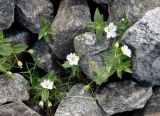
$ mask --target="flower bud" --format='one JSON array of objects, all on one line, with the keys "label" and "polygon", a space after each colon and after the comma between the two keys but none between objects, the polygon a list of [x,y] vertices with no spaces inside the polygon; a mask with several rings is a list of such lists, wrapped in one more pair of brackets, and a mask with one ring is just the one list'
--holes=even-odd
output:
[{"label": "flower bud", "polygon": [[52,104],[49,100],[48,102],[48,107],[51,107],[52,105]]},{"label": "flower bud", "polygon": [[122,19],[123,23],[125,20],[123,17]]},{"label": "flower bud", "polygon": [[14,77],[12,72],[10,71],[6,71],[6,76],[11,79],[15,78]]},{"label": "flower bud", "polygon": [[85,85],[83,88],[83,90],[87,92],[88,90],[89,92],[90,85]]},{"label": "flower bud", "polygon": [[117,42],[114,44],[115,48],[118,48],[119,47],[119,43]]},{"label": "flower bud", "polygon": [[35,51],[33,49],[29,49],[27,52],[32,55]]},{"label": "flower bud", "polygon": [[44,104],[45,103],[41,100],[39,103],[39,106],[43,108]]},{"label": "flower bud", "polygon": [[18,61],[17,64],[20,68],[24,68],[22,67],[23,65],[24,64],[20,61]]}]

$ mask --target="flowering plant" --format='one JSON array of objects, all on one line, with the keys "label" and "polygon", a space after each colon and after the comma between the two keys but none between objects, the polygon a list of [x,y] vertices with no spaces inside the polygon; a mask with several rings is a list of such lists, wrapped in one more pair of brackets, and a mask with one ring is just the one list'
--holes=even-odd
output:
[{"label": "flowering plant", "polygon": [[38,78],[34,79],[34,83],[32,84],[31,89],[36,98],[40,98],[41,99],[39,103],[39,104],[42,108],[45,104],[46,102],[47,104],[48,108],[49,107],[53,106],[50,104],[53,104],[49,101],[53,100],[49,98],[52,96],[52,92],[55,92],[56,90],[55,82],[57,82],[57,78],[58,78],[56,74],[54,74],[56,73],[52,71],[50,72],[45,76],[40,79],[41,78]]},{"label": "flowering plant", "polygon": [[16,55],[16,53],[19,53],[25,51],[25,50],[28,46],[24,44],[20,44],[12,46],[11,46],[10,42],[13,40],[6,38],[5,39],[2,31],[0,31],[0,72],[4,73],[5,75],[6,73],[6,76],[13,79],[13,75],[11,71],[10,71],[15,63],[13,62],[17,62],[17,64],[21,69],[23,64],[20,60],[19,61]]},{"label": "flowering plant", "polygon": [[49,35],[54,35],[55,34],[51,27],[49,26],[51,25],[49,25],[45,22],[44,17],[41,17],[40,22],[40,29],[38,37],[39,40],[43,38],[45,41],[46,42],[48,42],[48,39]]},{"label": "flowering plant", "polygon": [[105,66],[102,67],[99,71],[95,72],[93,72],[93,75],[97,84],[99,85],[103,83],[104,82],[106,82],[109,78],[109,77],[115,73],[117,73],[117,75],[121,80],[122,76],[122,72],[132,73],[131,66],[131,58],[130,60],[131,54],[131,50],[125,45],[121,47],[119,47],[119,43],[117,41],[114,45],[113,43],[112,49],[110,51],[103,54],[103,57],[105,61]]},{"label": "flowering plant", "polygon": [[[111,50],[104,53],[103,56],[103,57],[105,61],[105,66],[103,66],[98,70],[93,72],[93,77],[94,77],[97,84],[100,85],[108,80],[110,76],[111,76],[115,73],[117,73],[117,75],[121,80],[122,76],[122,72],[125,72],[132,73],[131,66],[131,54],[132,54],[130,49],[129,49],[127,45],[124,45],[120,47],[119,43],[121,42],[121,38],[123,34],[130,26],[130,25],[126,17],[123,17],[119,24],[116,24],[119,26],[117,26],[112,22],[104,28],[104,32],[105,31],[107,35],[105,36],[108,38],[115,38],[115,36],[118,40],[118,41],[113,43]],[[118,31],[118,35],[117,33]]]},{"label": "flowering plant", "polygon": [[88,24],[88,28],[92,30],[95,30],[96,34],[96,38],[99,39],[102,37],[104,31],[105,25],[106,27],[107,22],[104,22],[103,19],[103,14],[102,16],[97,8],[94,15],[94,21]]},{"label": "flowering plant", "polygon": [[62,65],[65,69],[70,68],[71,68],[71,76],[69,77],[72,77],[79,76],[80,70],[79,64],[78,64],[80,59],[79,56],[78,57],[75,53],[71,53],[67,55],[66,59],[67,61]]}]

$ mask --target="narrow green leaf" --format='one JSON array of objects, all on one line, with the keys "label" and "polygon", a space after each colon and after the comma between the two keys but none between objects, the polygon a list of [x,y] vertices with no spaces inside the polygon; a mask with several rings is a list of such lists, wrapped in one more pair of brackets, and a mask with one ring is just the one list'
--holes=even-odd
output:
[{"label": "narrow green leaf", "polygon": [[28,46],[24,44],[19,44],[14,46],[13,45],[13,49],[15,53],[19,53],[25,51],[26,50]]},{"label": "narrow green leaf", "polygon": [[11,70],[12,66],[11,64],[5,63],[1,65],[6,69],[4,70]]},{"label": "narrow green leaf", "polygon": [[133,71],[131,69],[127,68],[123,70],[128,73],[133,73]]},{"label": "narrow green leaf", "polygon": [[43,101],[47,101],[49,97],[49,91],[47,89],[43,89],[41,96]]},{"label": "narrow green leaf", "polygon": [[4,72],[2,73],[6,72],[6,70],[0,63],[0,72]]},{"label": "narrow green leaf", "polygon": [[67,60],[62,66],[65,68],[70,68],[71,66]]},{"label": "narrow green leaf", "polygon": [[97,22],[96,24],[96,22],[92,22],[90,23],[86,26],[90,29],[96,29]]},{"label": "narrow green leaf", "polygon": [[0,58],[0,64],[2,64],[6,62],[6,59],[4,58]]},{"label": "narrow green leaf", "polygon": [[121,80],[122,76],[122,70],[121,69],[117,69],[117,75]]},{"label": "narrow green leaf", "polygon": [[96,29],[96,37],[97,39],[101,39],[103,34],[103,30]]},{"label": "narrow green leaf", "polygon": [[13,40],[9,38],[4,38],[6,39],[0,39],[0,44],[3,43],[8,43],[13,41]]},{"label": "narrow green leaf", "polygon": [[46,25],[44,17],[40,17],[40,26],[42,30],[44,27],[46,27]]},{"label": "narrow green leaf", "polygon": [[12,49],[9,45],[5,44],[6,45],[1,45],[0,48],[0,55],[5,56],[10,56],[12,53]]},{"label": "narrow green leaf", "polygon": [[98,9],[99,8],[97,8],[94,15],[94,22],[103,22],[103,15],[101,15]]},{"label": "narrow green leaf", "polygon": [[4,38],[3,31],[0,31],[0,40],[3,40]]}]

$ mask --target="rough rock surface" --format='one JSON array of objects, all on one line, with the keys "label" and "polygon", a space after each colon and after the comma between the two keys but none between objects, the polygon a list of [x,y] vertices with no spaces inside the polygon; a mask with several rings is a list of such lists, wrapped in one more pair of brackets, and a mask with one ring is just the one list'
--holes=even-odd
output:
[{"label": "rough rock surface", "polygon": [[143,110],[139,111],[134,114],[134,116],[160,116],[160,88],[156,88],[154,91],[154,92],[151,98],[146,105]]},{"label": "rough rock surface", "polygon": [[47,72],[48,72],[53,68],[52,55],[51,51],[48,45],[48,44],[43,41],[37,41],[33,46],[33,48],[35,52],[32,56],[34,61],[36,61],[34,62],[38,61],[38,66]]},{"label": "rough rock surface", "polygon": [[143,81],[151,83],[153,85],[160,85],[160,27],[160,7],[158,7],[153,10],[147,12],[144,17],[140,20],[132,27],[125,33],[123,39],[124,39],[124,43],[128,45],[132,50],[133,54],[132,53],[133,59],[133,77],[139,81]]},{"label": "rough rock surface", "polygon": [[[87,32],[85,33],[75,37],[74,42],[74,47],[77,53],[82,57],[81,64],[82,69],[85,74],[91,79],[93,79],[93,78],[92,74],[94,70],[95,72],[100,68],[102,67],[104,63],[103,64],[103,59],[101,55],[99,55],[105,51],[109,50],[111,47],[112,40],[110,39],[108,39],[104,36],[102,39],[98,40],[96,38],[95,34],[91,32]],[[96,65],[94,66],[90,66],[89,63],[91,61],[95,62]]]},{"label": "rough rock surface", "polygon": [[24,27],[28,29],[32,32],[34,33],[38,33],[40,28],[40,18],[43,17],[44,17],[45,20],[49,25],[53,19],[53,15],[52,14],[54,10],[53,11],[53,6],[51,2],[48,0],[30,0],[28,3],[28,0],[15,0],[16,4],[16,21]]},{"label": "rough rock surface", "polygon": [[95,2],[99,4],[107,4],[111,2],[112,1],[114,0],[92,0]]},{"label": "rough rock surface", "polygon": [[29,47],[31,44],[31,40],[30,33],[28,31],[24,30],[18,30],[14,29],[13,31],[9,31],[6,35],[6,38],[11,38],[12,40],[11,45],[24,44],[28,45]]},{"label": "rough rock surface", "polygon": [[95,34],[91,32],[87,32],[85,33],[75,37],[74,42],[74,47],[77,53],[79,53],[80,56],[83,56],[87,54],[93,54],[91,55],[97,54],[104,51],[108,50],[111,46],[112,40],[108,39],[104,36],[101,38],[103,39],[97,40]]},{"label": "rough rock surface", "polygon": [[[93,76],[93,72],[97,72],[104,64],[103,59],[101,56],[97,55],[88,55],[90,54],[86,55],[86,56],[82,58],[81,63],[81,67],[83,71],[87,76],[89,79],[95,80]],[[96,65],[90,65],[90,62],[92,62]]]},{"label": "rough rock surface", "polygon": [[76,84],[69,92],[67,96],[64,100],[61,101],[60,105],[59,105],[57,110],[55,116],[104,116],[101,109],[98,107],[96,102],[92,97],[91,93],[89,92],[85,92],[82,96],[81,92],[83,89],[83,84]]},{"label": "rough rock surface", "polygon": [[86,24],[87,24],[91,21],[90,16],[90,11],[87,4],[87,0],[80,0],[82,1],[76,0],[62,0],[57,14],[51,26],[56,33],[56,35],[52,36],[49,40],[49,44],[52,50],[56,55],[58,57],[63,59],[66,58],[66,55],[74,51],[73,41],[74,37],[83,33],[86,31]]},{"label": "rough rock surface", "polygon": [[102,108],[109,116],[114,114],[123,112],[128,111],[130,111],[136,109],[140,109],[144,107],[147,101],[148,100],[149,100],[152,94],[152,87],[144,87],[140,86],[133,82],[129,81],[125,81],[123,82],[117,82],[108,84],[107,86],[99,90],[96,96],[98,102]]},{"label": "rough rock surface", "polygon": [[8,102],[22,101],[30,99],[29,98],[29,92],[28,94],[29,87],[27,82],[28,81],[24,79],[24,77],[19,74],[15,73],[14,75],[15,79],[13,80],[9,79],[4,75],[0,75],[0,104],[2,104]]},{"label": "rough rock surface", "polygon": [[21,102],[15,102],[13,103],[7,104],[0,106],[0,116],[41,116],[39,114],[32,110],[23,103]]},{"label": "rough rock surface", "polygon": [[14,11],[15,5],[14,0],[0,0],[0,30],[8,29],[14,21]]},{"label": "rough rock surface", "polygon": [[91,48],[94,44],[95,46],[95,44],[97,40],[95,34],[91,32],[86,32],[86,33],[79,35],[74,38],[74,47],[76,52],[81,56],[83,56],[90,52],[90,46]]},{"label": "rough rock surface", "polygon": [[109,4],[109,19],[112,21],[119,21],[124,13],[126,14],[130,22],[134,23],[140,19],[138,18],[141,18],[146,12],[155,8],[156,7],[160,6],[160,0],[112,0],[112,3]]}]

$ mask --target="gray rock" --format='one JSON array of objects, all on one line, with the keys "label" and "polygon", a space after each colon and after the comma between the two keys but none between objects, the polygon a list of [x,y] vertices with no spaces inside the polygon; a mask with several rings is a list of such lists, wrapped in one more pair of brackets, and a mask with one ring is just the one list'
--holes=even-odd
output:
[{"label": "gray rock", "polygon": [[107,4],[111,2],[112,1],[114,0],[92,0],[95,2],[99,4]]},{"label": "gray rock", "polygon": [[153,85],[160,85],[160,27],[160,7],[158,7],[155,9],[147,12],[144,17],[140,20],[124,34],[123,40],[124,44],[126,44],[132,49],[133,55],[132,53],[133,61],[133,77],[139,81],[142,82],[142,81],[151,83]]},{"label": "gray rock", "polygon": [[[97,55],[88,55],[90,54],[86,55],[86,56],[82,58],[81,62],[81,66],[82,70],[87,76],[89,79],[95,80],[93,76],[93,72],[97,72],[101,67],[102,69],[102,66],[104,66],[103,58],[101,56]],[[93,65],[90,65],[90,62],[92,62],[96,65],[91,66]]]},{"label": "gray rock", "polygon": [[83,84],[76,84],[69,92],[67,96],[64,100],[61,101],[60,105],[59,105],[57,110],[55,116],[104,116],[102,110],[98,107],[96,102],[93,98],[90,92],[85,92],[82,96],[81,92],[83,89]]},{"label": "gray rock", "polygon": [[15,102],[13,103],[7,104],[0,106],[0,116],[39,116],[41,115],[32,110],[23,103],[21,102]]},{"label": "gray rock", "polygon": [[58,57],[64,59],[66,58],[67,54],[74,51],[73,41],[74,37],[83,33],[86,31],[86,24],[87,24],[91,21],[90,16],[90,12],[87,4],[87,0],[80,0],[82,1],[76,0],[62,0],[57,14],[51,26],[56,33],[56,35],[52,36],[49,40],[49,44],[52,50],[56,55]]},{"label": "gray rock", "polygon": [[48,45],[48,44],[43,41],[39,40],[41,41],[37,41],[33,46],[34,51],[35,51],[33,55],[32,56],[34,61],[37,62],[38,60],[38,65],[39,67],[47,72],[48,72],[53,68],[52,55],[51,51]]},{"label": "gray rock", "polygon": [[94,55],[107,50],[111,47],[111,44],[113,40],[109,39],[108,39],[104,36],[101,38],[103,39],[97,40],[95,34],[91,32],[87,32],[85,33],[75,37],[74,42],[74,47],[77,53],[81,56],[83,56],[87,54],[91,54]]},{"label": "gray rock", "polygon": [[143,113],[144,111],[143,116],[153,116],[151,115],[155,116],[159,116],[160,114],[160,88],[156,88],[154,91],[154,93],[151,98],[148,102],[146,106],[146,108],[145,106]]},{"label": "gray rock", "polygon": [[15,0],[16,4],[16,21],[24,27],[34,33],[38,33],[40,28],[40,18],[43,17],[44,17],[45,20],[49,25],[53,19],[53,14],[52,16],[53,11],[53,7],[52,3],[48,0],[30,0],[28,3],[28,0]]},{"label": "gray rock", "polygon": [[160,116],[160,88],[156,88],[154,91],[154,92],[151,98],[146,105],[143,110],[139,111],[136,112],[136,114],[135,112],[133,116]]},{"label": "gray rock", "polygon": [[74,40],[74,47],[77,54],[78,52],[78,55],[83,56],[90,52],[90,47],[91,47],[96,44],[97,39],[96,38],[95,34],[91,32],[86,32],[86,33],[76,36]]},{"label": "gray rock", "polygon": [[25,44],[29,46],[31,45],[31,40],[30,33],[28,31],[24,30],[18,30],[14,29],[13,31],[9,31],[6,35],[6,38],[8,38],[12,39],[11,45],[24,44]]},{"label": "gray rock", "polygon": [[96,97],[98,101],[98,102],[102,108],[109,116],[114,114],[137,109],[140,109],[144,107],[147,101],[148,100],[149,100],[152,94],[152,87],[144,87],[140,86],[133,82],[129,81],[126,81],[122,82],[117,82],[108,84],[106,87],[100,89],[97,94]]},{"label": "gray rock", "polygon": [[15,5],[14,0],[0,0],[0,30],[8,29],[14,21],[14,11]]},{"label": "gray rock", "polygon": [[9,79],[4,75],[0,75],[0,104],[1,104],[9,102],[21,101],[28,100],[29,98],[29,92],[28,94],[29,87],[27,82],[28,81],[24,79],[24,77],[19,74],[15,73],[14,75],[15,79],[13,80]]},{"label": "gray rock", "polygon": [[110,13],[109,19],[112,21],[118,21],[123,17],[121,16],[125,13],[127,16],[130,22],[134,23],[140,19],[138,18],[140,18],[148,11],[155,8],[156,7],[160,6],[160,0],[113,0],[112,3],[109,4],[109,15]]},{"label": "gray rock", "polygon": [[[101,38],[103,39],[97,40],[95,34],[91,32],[87,32],[83,34],[75,37],[74,42],[74,47],[76,51],[82,58],[81,62],[81,66],[83,71],[89,78],[94,80],[92,74],[94,70],[95,72],[99,70],[104,64],[102,56],[100,54],[110,49],[112,44],[112,40],[111,39],[107,39],[104,35],[104,37]],[[95,62],[96,65],[95,66],[91,66],[90,67],[89,62],[93,62],[91,61]]]}]

